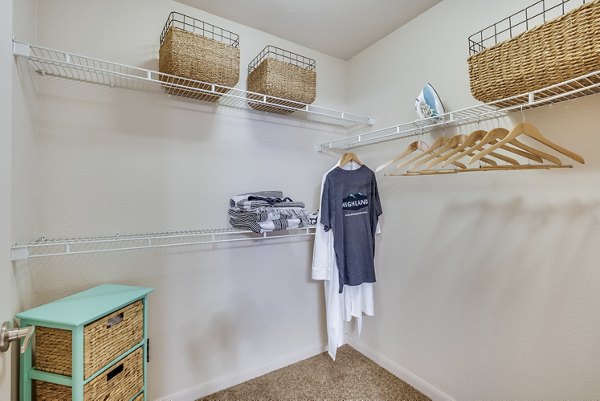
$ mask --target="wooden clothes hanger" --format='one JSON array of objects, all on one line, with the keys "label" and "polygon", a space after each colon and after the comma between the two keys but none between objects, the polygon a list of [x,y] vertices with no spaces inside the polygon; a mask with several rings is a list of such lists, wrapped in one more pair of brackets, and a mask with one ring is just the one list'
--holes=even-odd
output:
[{"label": "wooden clothes hanger", "polygon": [[[455,155],[444,162],[442,166],[445,166],[466,156],[474,156],[476,152],[482,150],[484,146],[489,143],[494,144],[498,142],[497,138],[504,137],[509,131],[503,128],[497,128],[489,131],[479,130],[474,131],[469,137],[463,146],[463,151],[460,153]],[[508,145],[502,145],[501,149],[528,159],[538,162],[543,162],[541,156],[533,153],[529,152],[532,148],[527,147],[527,151],[518,149]],[[519,164],[517,160],[496,152],[489,152],[490,156],[516,166]],[[523,144],[515,142],[510,143],[516,146],[523,145]],[[480,161],[484,161],[489,164],[482,156]],[[467,150],[464,149],[468,146]]]},{"label": "wooden clothes hanger", "polygon": [[361,166],[365,165],[364,164],[357,156],[355,153],[351,152],[345,152],[341,157],[338,163],[339,168],[340,167],[344,167],[343,166],[350,162],[354,162]]},{"label": "wooden clothes hanger", "polygon": [[424,142],[420,141],[414,141],[401,153],[392,159],[376,168],[375,172],[379,172],[392,164],[399,161],[417,150],[425,151],[428,149],[428,145]]},{"label": "wooden clothes hanger", "polygon": [[471,158],[470,163],[474,163],[482,157],[487,155],[496,149],[508,143],[521,135],[525,135],[534,139],[552,149],[582,164],[585,164],[585,160],[581,156],[562,147],[552,142],[543,136],[535,126],[531,123],[521,122],[514,127],[504,138]]},{"label": "wooden clothes hanger", "polygon": [[[474,143],[486,135],[486,131],[481,130],[477,130],[466,136],[460,137],[465,139],[457,146],[444,155],[440,155],[438,159],[431,162],[427,165],[427,168],[432,168],[440,164],[442,167],[451,164],[457,165],[458,160],[465,155],[472,156],[476,154],[472,151]],[[500,154],[492,153],[489,155],[514,165],[519,164],[516,160]],[[497,166],[497,162],[489,158],[482,157],[480,160],[492,166]],[[450,160],[447,160],[452,156],[468,147],[469,149],[465,151],[459,156],[454,157]]]},{"label": "wooden clothes hanger", "polygon": [[[508,141],[514,147],[507,144],[499,146],[500,148],[534,161],[542,163],[544,158],[556,164],[561,164],[559,159],[546,153],[537,150],[522,143],[515,139]],[[483,149],[483,145],[488,144],[495,145],[509,134],[508,130],[504,128],[495,128],[488,132],[481,140],[477,147],[479,150]]]},{"label": "wooden clothes hanger", "polygon": [[410,159],[396,165],[396,169],[400,169],[409,165],[421,158],[431,154],[437,149],[446,144],[449,139],[443,136],[435,140],[431,145],[428,150]]},{"label": "wooden clothes hanger", "polygon": [[[459,157],[455,157],[450,161],[443,163],[447,158],[465,148],[465,144],[468,140],[468,146],[470,146],[479,139],[485,136],[486,131],[478,130],[472,133],[468,136],[465,135],[455,136],[456,140],[453,144],[456,145],[453,150],[430,163],[427,167],[431,168],[441,163],[445,166],[448,164],[452,164],[457,165]],[[491,153],[490,156],[492,156],[507,163],[514,165],[519,165],[518,161],[514,159],[504,155],[496,153]],[[497,164],[494,160],[487,158],[481,158],[481,161],[493,166],[497,166]],[[471,156],[475,155],[471,148],[464,153]],[[414,164],[411,169],[418,166],[423,163]],[[442,153],[441,150],[434,155],[438,155]],[[431,157],[424,161],[429,161],[432,157]],[[461,164],[459,165],[463,166],[465,165]]]},{"label": "wooden clothes hanger", "polygon": [[[465,140],[467,136],[460,134],[452,137],[442,146],[438,148],[438,150],[432,153],[428,156],[417,161],[413,164],[408,167],[409,171],[429,161],[436,158],[440,158],[443,154],[449,150],[454,149],[462,144]],[[462,168],[466,168],[463,163],[459,163],[458,167]]]},{"label": "wooden clothes hanger", "polygon": [[[454,155],[463,151],[468,147],[468,148],[472,147],[475,142],[483,137],[486,133],[486,131],[480,130],[476,130],[467,136],[463,143],[459,146],[449,152],[438,160],[436,164],[441,163],[447,160]],[[447,163],[441,164],[444,166],[448,164],[452,164],[460,159],[460,156]]]}]

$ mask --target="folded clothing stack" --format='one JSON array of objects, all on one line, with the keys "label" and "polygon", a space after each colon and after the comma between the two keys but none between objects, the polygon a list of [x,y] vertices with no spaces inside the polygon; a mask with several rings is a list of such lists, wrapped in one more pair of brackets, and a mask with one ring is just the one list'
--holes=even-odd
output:
[{"label": "folded clothing stack", "polygon": [[233,227],[238,228],[249,229],[257,233],[300,228],[310,225],[308,214],[305,210],[305,206],[303,202],[295,202],[288,197],[284,197],[282,191],[260,191],[234,196],[230,199],[229,218],[230,223]]}]

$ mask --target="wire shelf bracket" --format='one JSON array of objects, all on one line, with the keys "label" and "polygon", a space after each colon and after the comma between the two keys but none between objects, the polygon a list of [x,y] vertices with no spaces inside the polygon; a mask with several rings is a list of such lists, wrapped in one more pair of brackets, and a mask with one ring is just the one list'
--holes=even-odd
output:
[{"label": "wire shelf bracket", "polygon": [[316,150],[320,152],[330,149],[348,149],[421,135],[441,128],[459,126],[491,119],[507,116],[509,112],[520,111],[552,104],[585,96],[600,93],[600,70],[591,73],[537,90],[488,103],[481,104],[442,114],[441,115],[400,124],[347,137],[339,140],[316,145]]},{"label": "wire shelf bracket", "polygon": [[126,89],[211,102],[216,105],[252,110],[276,112],[287,117],[304,119],[309,121],[340,126],[352,129],[373,125],[375,121],[373,117],[367,117],[309,104],[302,103],[258,93],[211,83],[194,80],[145,69],[74,54],[67,52],[37,46],[13,40],[13,54],[26,60],[30,69],[43,76],[48,76]]},{"label": "wire shelf bracket", "polygon": [[120,235],[58,239],[50,240],[43,237],[27,244],[15,244],[12,248],[12,262],[21,261],[35,258],[81,254],[146,249],[221,243],[245,241],[262,241],[283,238],[303,237],[314,236],[316,229],[315,225],[282,231],[267,232],[258,234],[251,231],[231,228],[221,229],[213,229],[165,232],[127,235]]}]

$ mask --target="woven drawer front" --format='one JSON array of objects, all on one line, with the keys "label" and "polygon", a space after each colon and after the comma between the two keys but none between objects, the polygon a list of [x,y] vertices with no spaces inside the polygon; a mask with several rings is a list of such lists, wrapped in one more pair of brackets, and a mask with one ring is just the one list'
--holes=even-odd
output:
[{"label": "woven drawer front", "polygon": [[[140,348],[118,363],[88,383],[84,387],[84,401],[125,401],[129,400],[143,389],[144,380],[143,369],[143,350],[140,346]],[[70,387],[39,381],[35,381],[35,401],[70,401],[72,393]],[[136,398],[136,401],[143,400],[143,396]]]},{"label": "woven drawer front", "polygon": [[[579,7],[556,19],[552,20],[468,58],[471,89],[473,96],[480,101],[489,102],[539,89],[598,70],[600,66],[600,1],[595,0]],[[555,92],[538,95],[547,97]]]},{"label": "woven drawer front", "polygon": [[37,326],[35,332],[35,343],[34,365],[37,370],[68,376],[71,376],[72,358],[72,335],[71,331]]},{"label": "woven drawer front", "polygon": [[34,388],[33,388],[35,401],[72,401],[72,394],[71,387],[69,387],[52,383],[39,381],[34,381]]},{"label": "woven drawer front", "polygon": [[143,305],[142,301],[138,301],[107,316],[85,326],[84,331],[84,377],[88,378],[111,361],[131,348],[142,341],[143,337]]},{"label": "woven drawer front", "polygon": [[[248,75],[247,85],[249,91],[256,92],[270,96],[290,100],[291,102],[284,101],[267,97],[267,102],[277,104],[281,104],[285,106],[298,109],[305,107],[295,102],[310,104],[316,99],[316,72],[305,68],[270,58],[267,58],[261,62],[259,66]],[[254,104],[250,103],[253,108],[261,110],[284,114],[290,113],[294,111],[283,108],[279,108]],[[262,97],[250,95],[248,97],[252,99],[262,99]]]},{"label": "woven drawer front", "polygon": [[[92,375],[117,357],[141,342],[143,338],[143,301],[138,301],[85,326],[84,331],[84,375],[86,379]],[[43,327],[36,327],[36,349],[34,363],[37,370],[71,376],[72,358],[72,340],[70,331]]]},{"label": "woven drawer front", "polygon": [[84,401],[91,401],[100,400],[105,401],[116,401],[129,400],[143,389],[144,382],[143,367],[143,348],[139,347],[136,351],[84,386]]},{"label": "woven drawer front", "polygon": [[141,394],[133,400],[136,401],[143,401],[144,399],[144,395],[143,393]]}]

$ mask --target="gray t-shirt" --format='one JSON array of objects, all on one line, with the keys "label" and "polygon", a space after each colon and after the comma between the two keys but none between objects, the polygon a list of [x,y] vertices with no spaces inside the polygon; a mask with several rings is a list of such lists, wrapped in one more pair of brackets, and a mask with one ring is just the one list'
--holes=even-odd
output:
[{"label": "gray t-shirt", "polygon": [[374,263],[375,243],[375,234],[378,218],[382,213],[375,173],[363,164],[358,170],[345,170],[339,167],[335,168],[327,175],[323,189],[321,208],[321,222],[326,232],[333,228],[334,246],[339,273],[340,293],[343,289],[343,285],[355,286],[364,283],[375,283]]}]

